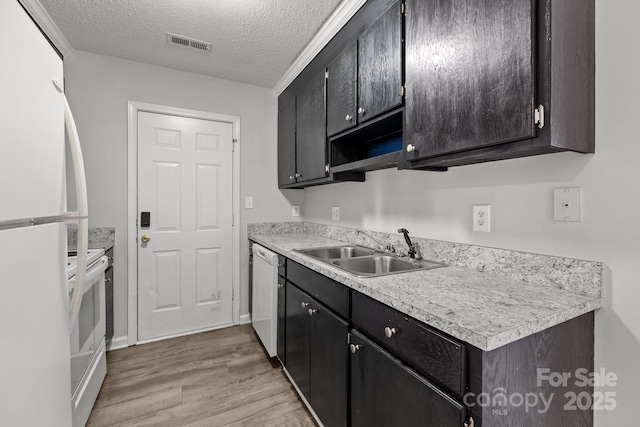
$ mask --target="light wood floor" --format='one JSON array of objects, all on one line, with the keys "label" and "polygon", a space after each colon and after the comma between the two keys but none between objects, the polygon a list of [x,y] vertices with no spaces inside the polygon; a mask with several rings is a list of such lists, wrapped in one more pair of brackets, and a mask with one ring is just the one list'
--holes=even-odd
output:
[{"label": "light wood floor", "polygon": [[250,324],[111,351],[107,355],[108,372],[88,423],[88,427],[109,426],[191,426],[316,426],[314,420],[297,396],[278,363],[269,361]]}]

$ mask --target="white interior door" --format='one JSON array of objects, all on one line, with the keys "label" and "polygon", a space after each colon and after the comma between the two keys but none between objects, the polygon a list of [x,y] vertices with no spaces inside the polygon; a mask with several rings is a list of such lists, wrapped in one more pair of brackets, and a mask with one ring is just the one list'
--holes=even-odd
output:
[{"label": "white interior door", "polygon": [[[232,324],[232,124],[144,112],[138,112],[138,340],[144,340]],[[150,227],[141,227],[141,212],[150,212]],[[143,242],[144,235],[149,236],[149,242]]]}]

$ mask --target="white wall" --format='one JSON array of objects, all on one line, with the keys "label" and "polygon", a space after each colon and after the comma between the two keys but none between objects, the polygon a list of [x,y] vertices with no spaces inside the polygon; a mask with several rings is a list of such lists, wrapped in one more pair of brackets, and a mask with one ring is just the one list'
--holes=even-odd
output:
[{"label": "white wall", "polygon": [[[290,204],[301,204],[303,195],[301,191],[280,192],[277,188],[277,104],[274,92],[268,89],[105,56],[75,51],[65,57],[65,73],[66,91],[77,122],[86,164],[90,212],[90,227],[116,227],[114,294],[114,338],[127,335],[127,101],[136,101],[238,116],[241,121],[241,219],[241,247],[238,252],[241,259],[241,314],[247,313],[248,259],[248,246],[246,238],[246,222],[292,220]],[[254,196],[254,210],[244,210],[244,196]]]},{"label": "white wall", "polygon": [[[347,183],[306,189],[302,215],[305,221],[331,223],[331,205],[341,206],[341,221],[337,224],[393,233],[400,227],[405,227],[416,236],[600,261],[604,261],[610,269],[611,279],[607,286],[605,307],[596,314],[596,369],[603,367],[618,374],[620,381],[618,387],[608,390],[617,392],[617,409],[611,412],[597,411],[596,426],[603,427],[636,424],[640,351],[640,269],[640,142],[640,109],[637,104],[640,97],[640,50],[637,46],[640,30],[636,22],[640,12],[640,3],[635,0],[619,0],[607,2],[597,0],[596,155],[565,153],[456,168],[445,173],[387,170],[367,174],[366,183]],[[580,223],[553,222],[553,189],[559,187],[582,187],[584,191],[584,220]],[[492,232],[488,234],[471,231],[472,204],[491,204]]]}]

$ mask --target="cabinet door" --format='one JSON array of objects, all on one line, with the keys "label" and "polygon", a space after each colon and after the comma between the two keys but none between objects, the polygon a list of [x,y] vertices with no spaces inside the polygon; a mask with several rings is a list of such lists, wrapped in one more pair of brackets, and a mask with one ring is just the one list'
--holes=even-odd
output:
[{"label": "cabinet door", "polygon": [[462,426],[465,418],[465,407],[445,394],[364,336],[353,330],[351,337],[354,352],[351,356],[351,423],[352,427],[387,426],[391,427],[400,426],[444,426],[449,427]]},{"label": "cabinet door", "polygon": [[406,72],[405,148],[409,143],[416,148],[409,156],[409,160],[456,152],[528,138],[535,136],[534,117],[534,9],[533,0],[406,0]]},{"label": "cabinet door", "polygon": [[278,100],[278,185],[282,186],[295,183],[296,165],[296,97],[284,97],[280,96]]},{"label": "cabinet door", "polygon": [[357,59],[357,42],[354,40],[327,68],[328,72],[327,85],[327,135],[331,136],[340,132],[348,129],[356,125],[356,103]]},{"label": "cabinet door", "polygon": [[316,413],[326,427],[347,426],[348,379],[348,347],[347,343],[348,323],[335,315],[330,310],[320,303],[314,302],[310,308],[311,320],[310,359],[310,385],[311,403]]},{"label": "cabinet door", "polygon": [[308,307],[311,302],[311,298],[307,295],[288,282],[286,285],[286,328],[285,332],[286,340],[286,365],[287,370],[306,399],[310,402],[309,383],[309,359],[310,353],[309,342],[310,326],[308,311]]},{"label": "cabinet door", "polygon": [[363,122],[402,104],[402,19],[399,0],[397,1],[370,27],[361,35],[358,41],[358,121]]},{"label": "cabinet door", "polygon": [[283,365],[286,364],[286,291],[286,281],[283,277],[278,277],[277,312],[277,355]]},{"label": "cabinet door", "polygon": [[299,181],[305,181],[325,177],[326,153],[326,121],[325,98],[325,72],[323,70],[308,81],[298,95],[296,108],[297,112],[296,145],[296,167]]}]

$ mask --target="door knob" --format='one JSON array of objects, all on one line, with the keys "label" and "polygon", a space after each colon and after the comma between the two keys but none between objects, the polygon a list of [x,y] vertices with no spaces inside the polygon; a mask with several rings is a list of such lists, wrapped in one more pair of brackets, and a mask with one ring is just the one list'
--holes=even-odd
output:
[{"label": "door knob", "polygon": [[143,236],[142,234],[141,240],[144,244],[145,243],[149,242],[151,238],[150,235],[146,234],[144,234]]}]

